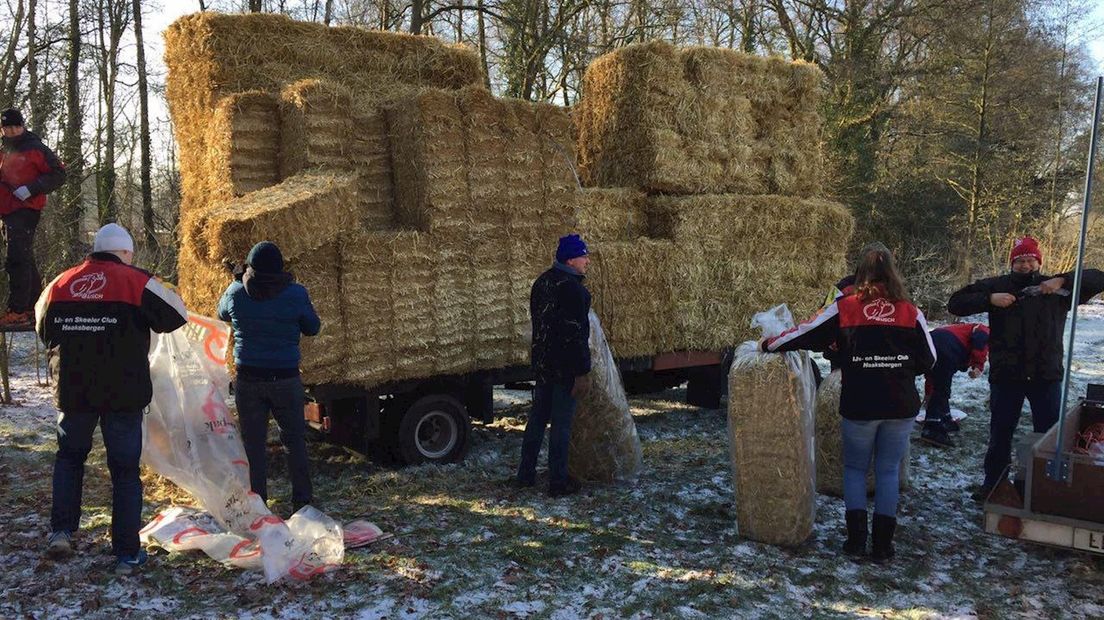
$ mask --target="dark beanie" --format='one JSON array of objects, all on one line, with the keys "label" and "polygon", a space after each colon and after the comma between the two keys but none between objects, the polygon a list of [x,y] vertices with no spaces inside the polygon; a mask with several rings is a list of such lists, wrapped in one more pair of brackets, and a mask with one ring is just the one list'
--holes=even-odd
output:
[{"label": "dark beanie", "polygon": [[11,126],[22,126],[25,124],[24,119],[20,111],[14,108],[9,108],[0,113],[0,126],[6,127]]},{"label": "dark beanie", "polygon": [[568,260],[589,254],[586,244],[578,234],[569,234],[560,238],[556,255],[556,261],[564,264]]},{"label": "dark beanie", "polygon": [[274,243],[267,241],[263,241],[256,244],[247,255],[246,262],[256,273],[279,273],[283,271],[284,263],[281,251]]}]

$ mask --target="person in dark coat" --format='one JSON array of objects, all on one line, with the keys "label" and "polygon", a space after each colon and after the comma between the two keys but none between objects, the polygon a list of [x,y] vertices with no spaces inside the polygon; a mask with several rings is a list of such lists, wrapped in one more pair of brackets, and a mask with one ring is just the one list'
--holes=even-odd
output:
[{"label": "person in dark coat", "polygon": [[[820,350],[832,343],[837,344],[842,378],[839,408],[843,449],[845,518],[848,536],[842,547],[845,554],[865,555],[868,533],[871,538],[871,557],[878,562],[892,558],[899,488],[899,465],[906,451],[920,402],[914,378],[928,371],[935,362],[935,353],[923,313],[909,301],[907,290],[894,264],[892,253],[879,242],[864,247],[855,276],[853,292],[841,296],[816,317],[780,335],[765,339],[759,344],[765,353],[798,350]],[[874,513],[870,530],[867,521],[866,474],[873,464],[875,481]]]},{"label": "person in dark coat", "polygon": [[[1016,242],[1010,253],[1011,273],[977,281],[955,292],[947,303],[949,312],[960,317],[988,312],[990,331],[990,402],[991,416],[988,448],[984,464],[984,481],[973,497],[983,501],[1005,476],[1011,459],[1012,442],[1025,399],[1030,403],[1034,431],[1045,432],[1058,421],[1061,398],[1061,382],[1064,371],[1064,328],[1071,305],[1069,294],[1075,276],[1070,272],[1048,277],[1040,272],[1043,256],[1036,239],[1025,237]],[[1096,269],[1084,269],[1079,304],[1085,303],[1104,290],[1104,273]]]},{"label": "person in dark coat", "polygon": [[267,476],[266,445],[268,418],[270,413],[279,426],[281,440],[287,451],[287,464],[292,487],[292,503],[295,511],[313,502],[313,496],[305,438],[304,404],[305,394],[299,371],[301,335],[314,336],[320,332],[321,322],[311,302],[307,289],[294,281],[290,273],[285,272],[282,254],[274,243],[262,241],[250,250],[241,279],[230,284],[218,304],[218,318],[232,324],[236,370],[234,394],[243,442],[249,464],[251,489],[267,501]]},{"label": "person in dark coat", "polygon": [[979,377],[984,370],[988,354],[989,327],[985,325],[976,323],[959,323],[932,330],[931,335],[937,354],[936,364],[925,376],[925,393],[927,397],[925,419],[921,434],[921,441],[940,447],[953,447],[954,443],[949,434],[959,430],[959,424],[952,419],[950,411],[951,388],[954,375],[961,371],[967,371],[972,379]]},{"label": "person in dark coat", "polygon": [[548,493],[553,497],[572,494],[581,489],[578,481],[568,475],[567,460],[571,426],[576,406],[576,395],[586,384],[591,367],[589,340],[589,315],[591,295],[582,283],[590,261],[586,243],[575,233],[560,238],[553,266],[538,277],[531,289],[530,306],[532,326],[531,362],[536,381],[532,408],[523,437],[521,457],[515,483],[524,487],[535,485],[537,460],[546,428],[551,423],[549,442],[549,480]]},{"label": "person in dark coat", "polygon": [[98,424],[106,450],[112,488],[111,549],[116,558],[113,572],[130,575],[146,563],[148,555],[141,547],[139,535],[143,505],[140,469],[143,435],[143,414],[152,400],[153,390],[148,358],[151,341],[150,332],[168,333],[185,325],[188,315],[181,297],[149,273],[131,265],[134,244],[127,230],[115,224],[107,224],[96,233],[92,252],[84,262],[60,274],[45,289],[37,303],[37,333],[56,361],[49,369],[54,376],[58,410],[57,443],[52,484],[51,531],[46,556],[57,561],[74,555],[71,539],[79,527],[84,470]]},{"label": "person in dark coat", "polygon": [[7,253],[5,268],[9,278],[9,292],[5,315],[0,316],[0,328],[30,327],[34,321],[34,304],[42,289],[41,277],[36,264],[33,249],[34,236],[46,201],[46,195],[60,187],[65,179],[65,168],[54,153],[44,145],[38,136],[24,127],[24,120],[18,109],[7,109],[0,113],[0,131],[3,135],[0,156],[0,218],[3,222]]}]

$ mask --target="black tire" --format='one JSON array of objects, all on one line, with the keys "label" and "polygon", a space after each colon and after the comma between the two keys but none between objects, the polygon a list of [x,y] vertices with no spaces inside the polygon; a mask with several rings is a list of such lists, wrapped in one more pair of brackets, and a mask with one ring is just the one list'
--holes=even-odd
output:
[{"label": "black tire", "polygon": [[454,463],[463,460],[469,448],[471,427],[469,415],[460,401],[448,395],[436,394],[420,398],[408,407],[399,420],[393,448],[404,464],[433,463]]}]

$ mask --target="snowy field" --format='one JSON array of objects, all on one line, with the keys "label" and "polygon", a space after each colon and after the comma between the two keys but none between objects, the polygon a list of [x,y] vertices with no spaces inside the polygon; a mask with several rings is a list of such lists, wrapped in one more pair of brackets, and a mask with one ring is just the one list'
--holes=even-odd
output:
[{"label": "snowy field", "polygon": [[[48,521],[55,412],[48,388],[37,385],[32,336],[17,334],[13,356],[13,392],[20,406],[0,407],[0,617],[65,618],[716,618],[868,617],[911,618],[1104,618],[1104,560],[1075,553],[1018,543],[982,533],[980,509],[968,496],[979,479],[987,424],[987,383],[958,375],[954,405],[968,413],[956,448],[944,451],[914,443],[912,454],[913,489],[903,497],[896,560],[887,567],[852,563],[837,554],[842,528],[842,500],[820,497],[815,535],[803,547],[784,550],[741,540],[735,533],[724,412],[687,407],[681,389],[631,401],[644,447],[646,472],[635,486],[588,486],[580,496],[552,501],[536,490],[516,490],[506,486],[517,461],[529,401],[525,392],[499,392],[495,400],[502,416],[493,426],[476,425],[471,453],[464,465],[386,470],[333,446],[311,445],[318,506],[343,522],[363,514],[395,537],[350,553],[344,569],[302,585],[266,587],[260,574],[226,569],[198,554],[153,554],[148,569],[135,578],[117,579],[108,574],[109,485],[102,446],[94,450],[85,480],[84,515],[76,559],[59,565],[42,559]],[[1084,308],[1076,346],[1076,392],[1083,393],[1086,381],[1104,382],[1104,303]],[[146,474],[146,516],[184,497],[169,484]],[[287,517],[289,491],[279,447],[271,449],[275,511]]]}]

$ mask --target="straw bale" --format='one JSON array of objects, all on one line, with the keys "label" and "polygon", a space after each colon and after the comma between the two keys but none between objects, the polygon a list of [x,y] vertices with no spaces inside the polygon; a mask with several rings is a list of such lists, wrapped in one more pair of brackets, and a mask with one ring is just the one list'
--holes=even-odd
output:
[{"label": "straw bale", "polygon": [[221,100],[228,95],[256,91],[278,93],[286,86],[303,79],[329,80],[359,94],[354,108],[370,105],[410,88],[430,86],[449,89],[482,84],[480,62],[473,50],[444,44],[437,38],[294,21],[284,16],[268,14],[229,15],[205,12],[183,17],[166,29],[167,98],[179,147],[183,197],[181,214],[227,202],[234,194],[231,160],[232,120]]},{"label": "straw bale", "polygon": [[626,188],[588,188],[579,191],[576,209],[576,227],[587,241],[625,241],[648,235],[648,224],[645,208],[645,195],[637,190]]},{"label": "straw bale", "polygon": [[592,294],[592,306],[606,325],[609,344],[618,357],[640,357],[680,349],[678,335],[675,331],[676,320],[673,287],[669,277],[676,248],[671,241],[641,239],[633,242],[596,242],[590,246],[591,265],[586,282]]},{"label": "straw bale", "polygon": [[428,232],[448,226],[447,220],[459,213],[470,201],[465,165],[463,116],[454,93],[441,90],[427,89],[408,99],[402,99],[386,109],[393,164],[396,220],[403,226]]},{"label": "straw bale", "polygon": [[[841,425],[842,418],[839,414],[839,399],[841,387],[841,373],[837,369],[823,379],[817,391],[815,408],[817,492],[838,497],[843,497],[843,465]],[[910,456],[907,450],[902,459],[899,472],[899,489],[903,491],[909,489],[909,466]],[[866,477],[867,493],[874,493],[874,481],[872,466]]]},{"label": "straw bale", "polygon": [[321,246],[352,226],[356,219],[356,178],[352,174],[298,174],[274,186],[256,191],[206,212],[203,237],[207,244],[209,258],[216,262],[226,259],[241,261],[256,242],[267,239],[277,242],[286,258],[290,260]]},{"label": "straw bale", "polygon": [[596,313],[592,310],[589,314],[590,332],[589,342],[592,366],[587,387],[579,393],[577,409],[572,424],[568,455],[568,472],[577,479],[601,482],[634,481],[642,468],[642,449],[617,366]]},{"label": "straw bale", "polygon": [[343,377],[346,365],[347,336],[341,287],[341,256],[339,243],[333,241],[288,262],[287,268],[308,291],[312,304],[321,320],[321,330],[317,336],[302,338],[300,343],[301,357],[300,368],[304,381],[309,384],[321,384],[334,382]]},{"label": "straw bale", "polygon": [[350,111],[352,97],[348,90],[337,84],[316,79],[304,79],[285,86],[280,93],[281,141],[280,158],[280,173],[282,178],[286,178],[310,168],[324,165],[344,168],[351,167],[348,150],[353,132],[353,124]]},{"label": "straw bale", "polygon": [[[750,342],[740,348],[729,375],[728,416],[732,471],[738,529],[742,536],[767,544],[794,546],[801,544],[811,536],[816,510],[814,435],[812,406],[813,394],[806,392],[812,380],[808,357],[804,352],[781,355],[763,355],[755,353],[755,342]],[[787,355],[801,360],[802,376],[794,373],[787,362]]]},{"label": "straw bale", "polygon": [[235,197],[276,184],[279,180],[280,130],[277,99],[268,92],[249,91],[225,97],[220,102],[216,115],[228,118],[230,133],[230,152],[229,157],[230,177]]},{"label": "straw bale", "polygon": [[342,262],[341,281],[350,361],[379,356],[389,356],[396,347],[393,328],[394,314],[392,303],[395,287],[390,267],[393,259],[393,247],[396,237],[394,232],[353,232],[342,236],[340,241]]},{"label": "straw bale", "polygon": [[584,73],[582,98],[576,110],[581,170],[586,185],[638,187],[650,191],[677,194],[718,193],[812,195],[821,192],[819,119],[818,112],[820,72],[811,64],[751,56],[729,49],[692,47],[679,49],[663,42],[654,41],[620,48],[593,61]]},{"label": "straw bale", "polygon": [[[843,268],[843,259],[853,226],[852,218],[844,206],[822,200],[780,196],[707,195],[682,197],[656,196],[646,201],[651,237],[674,240],[676,251],[669,268],[676,308],[674,313],[680,348],[710,350],[728,347],[755,336],[747,322],[756,310],[788,302],[800,317],[809,314],[820,300],[826,283],[834,282]],[[782,239],[783,243],[764,243],[763,239]]]},{"label": "straw bale", "polygon": [[190,311],[207,316],[215,316],[219,300],[231,281],[231,274],[223,267],[197,252],[195,244],[183,243],[178,253],[179,289],[186,306]]}]

